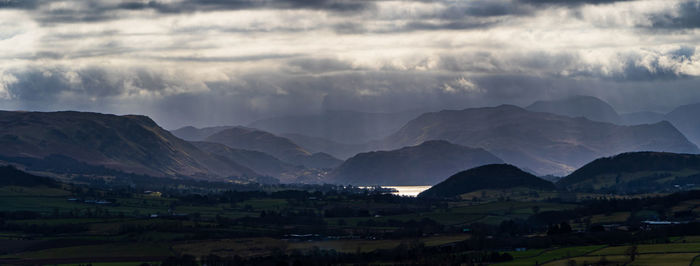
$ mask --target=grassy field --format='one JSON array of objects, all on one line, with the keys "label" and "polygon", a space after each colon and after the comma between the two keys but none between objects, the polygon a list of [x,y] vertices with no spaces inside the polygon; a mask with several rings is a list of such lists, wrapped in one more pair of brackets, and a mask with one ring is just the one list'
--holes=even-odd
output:
[{"label": "grassy field", "polygon": [[322,250],[335,250],[339,252],[353,253],[359,250],[363,252],[368,252],[380,249],[390,249],[395,248],[404,243],[415,241],[419,241],[423,243],[427,246],[435,246],[462,241],[468,239],[469,235],[457,234],[459,235],[434,236],[415,239],[368,240],[361,239],[345,240],[309,241],[303,241],[297,242],[265,237],[254,238],[229,239],[206,241],[195,241],[178,243],[173,246],[173,250],[179,253],[190,254],[198,256],[210,254],[215,254],[223,257],[236,255],[245,257],[248,256],[265,255],[276,251],[288,252],[293,250],[306,251],[318,248]]},{"label": "grassy field", "polygon": [[[686,252],[690,253],[693,252],[700,253],[700,243],[671,243],[667,244],[637,245],[638,251],[640,254],[647,253],[665,253],[682,252]],[[592,253],[589,255],[618,255],[625,254],[625,251],[631,246],[615,246],[605,248]]]},{"label": "grassy field", "polygon": [[[678,243],[643,245],[638,245],[638,254],[633,262],[630,262],[630,257],[625,253],[630,246],[623,246],[607,247],[588,253],[572,255],[570,258],[566,257],[543,264],[550,266],[569,265],[570,261],[574,261],[578,265],[585,265],[603,260],[607,261],[612,264],[620,264],[644,266],[649,265],[694,265],[700,262],[698,258],[700,255],[700,243]],[[542,258],[549,254],[561,254],[563,249],[549,251],[539,256],[533,257],[525,257],[519,256],[513,261],[502,265],[534,265],[535,259],[539,262],[543,262]],[[698,240],[694,236],[693,239]]]},{"label": "grassy field", "polygon": [[79,246],[60,248],[55,248],[43,250],[0,256],[0,258],[42,259],[80,258],[90,257],[94,258],[103,257],[125,257],[168,256],[173,254],[167,245],[152,243],[122,243],[118,244],[112,244]]},{"label": "grassy field", "polygon": [[549,250],[543,252],[530,257],[524,257],[520,256],[512,261],[503,263],[495,264],[498,265],[509,265],[513,266],[542,264],[548,262],[562,259],[563,258],[575,257],[583,255],[604,247],[603,245],[597,245],[593,246],[586,246],[568,247]]}]

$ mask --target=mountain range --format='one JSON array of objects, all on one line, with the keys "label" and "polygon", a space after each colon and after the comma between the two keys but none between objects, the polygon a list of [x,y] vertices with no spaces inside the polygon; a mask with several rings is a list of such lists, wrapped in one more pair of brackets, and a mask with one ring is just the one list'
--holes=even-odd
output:
[{"label": "mountain range", "polygon": [[603,100],[589,96],[574,96],[562,99],[549,101],[538,101],[527,107],[526,109],[533,111],[552,113],[572,117],[584,117],[594,121],[598,121],[624,125],[654,124],[665,120],[670,122],[692,142],[696,144],[700,144],[700,125],[696,116],[700,113],[700,103],[686,105],[678,107],[667,113],[662,113],[649,111],[645,111],[623,114],[618,114],[612,106]]},{"label": "mountain range", "polygon": [[246,167],[231,161],[225,161],[200,150],[188,142],[178,138],[160,127],[148,117],[135,115],[120,116],[94,113],[76,112],[21,112],[1,111],[0,116],[0,155],[5,162],[20,164],[24,157],[39,160],[57,155],[68,157],[81,162],[126,172],[162,177],[171,177],[224,178],[234,176],[257,176],[258,174]]},{"label": "mountain range", "polygon": [[296,134],[324,139],[339,143],[348,144],[362,144],[372,140],[379,140],[391,134],[397,130],[407,122],[419,114],[418,112],[382,113],[372,113],[352,111],[346,111],[328,110],[318,114],[310,115],[290,116],[278,117],[261,120],[249,124],[250,127],[271,132],[277,134]]},{"label": "mountain range", "polygon": [[589,96],[574,96],[568,98],[549,101],[537,101],[525,108],[530,111],[537,112],[542,112],[558,114],[573,117],[585,117],[592,121],[607,122],[617,124],[621,123],[622,119],[612,106],[605,102],[595,97]]},{"label": "mountain range", "polygon": [[268,132],[251,128],[237,126],[220,131],[205,138],[205,141],[223,144],[231,148],[258,151],[266,153],[286,162],[296,165],[301,165],[308,168],[319,168],[323,169],[336,167],[342,163],[342,161],[330,155],[323,153],[312,153],[308,151],[286,138],[280,137]]},{"label": "mountain range", "polygon": [[470,148],[457,145],[441,140],[427,141],[419,145],[388,151],[377,151],[357,154],[343,163],[329,175],[328,180],[342,184],[365,185],[433,185],[441,181],[448,176],[463,170],[486,164],[502,163],[502,160],[490,153],[480,148]]},{"label": "mountain range", "polygon": [[577,118],[540,112],[533,112],[513,105],[503,105],[498,107],[476,108],[460,110],[446,110],[438,112],[426,113],[411,121],[398,131],[384,140],[385,147],[400,147],[416,145],[429,140],[446,140],[453,143],[469,147],[482,148],[490,152],[507,162],[527,169],[541,175],[549,174],[565,175],[596,158],[632,151],[662,151],[686,153],[699,153],[698,147],[691,143],[675,128],[668,121],[647,125],[623,126],[601,122],[596,122],[581,117]]},{"label": "mountain range", "polygon": [[295,175],[304,169],[304,167],[293,165],[280,160],[273,156],[263,152],[239,149],[234,149],[220,143],[197,141],[199,142],[192,142],[197,148],[217,156],[220,156],[224,159],[239,163],[248,167],[258,173],[279,179],[284,182],[294,182],[296,177]]}]

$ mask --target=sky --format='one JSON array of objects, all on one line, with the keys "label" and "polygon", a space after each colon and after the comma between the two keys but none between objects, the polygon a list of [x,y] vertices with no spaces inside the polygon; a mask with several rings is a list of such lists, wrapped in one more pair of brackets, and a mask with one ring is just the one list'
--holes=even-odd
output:
[{"label": "sky", "polygon": [[0,109],[49,111],[72,110],[148,115],[165,127],[245,124],[258,119],[277,116],[318,113],[327,110],[349,110],[377,112],[453,109],[510,104],[525,106],[536,100],[557,99],[573,95],[593,95],[609,102],[620,112],[653,111],[666,112],[679,105],[700,102],[700,0],[415,0],[248,0],[92,1],[0,0]]}]

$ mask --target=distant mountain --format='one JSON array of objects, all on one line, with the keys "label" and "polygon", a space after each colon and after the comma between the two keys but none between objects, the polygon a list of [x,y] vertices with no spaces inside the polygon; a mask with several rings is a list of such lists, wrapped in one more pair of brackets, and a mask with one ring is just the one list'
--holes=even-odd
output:
[{"label": "distant mountain", "polygon": [[600,191],[610,193],[639,193],[667,191],[685,187],[689,184],[700,185],[700,155],[653,152],[636,152],[632,153],[625,153],[611,157],[598,159],[584,166],[557,182],[558,186],[565,189],[579,191]]},{"label": "distant mountain", "polygon": [[419,194],[419,197],[437,198],[452,197],[471,192],[486,189],[503,189],[518,188],[522,187],[527,188],[543,190],[555,190],[554,184],[550,182],[537,177],[529,173],[525,172],[514,166],[506,164],[492,164],[475,168],[460,172],[451,176],[444,181]]},{"label": "distant mountain", "polygon": [[446,140],[463,146],[483,148],[507,162],[533,171],[540,175],[565,175],[595,158],[633,151],[662,151],[686,153],[695,153],[699,151],[697,147],[691,143],[675,128],[668,121],[650,125],[622,126],[600,122],[594,122],[584,118],[574,118],[547,113],[533,112],[512,105],[503,105],[497,107],[479,108],[460,110],[448,110],[424,114],[408,123],[400,130],[384,140],[385,147],[400,147],[416,145],[429,140]]},{"label": "distant mountain", "polygon": [[257,128],[278,134],[299,134],[312,137],[322,138],[336,142],[353,144],[362,143],[383,138],[398,130],[401,126],[419,114],[415,112],[392,113],[388,114],[382,113],[369,113],[350,111],[324,111],[323,113],[315,115],[289,116],[266,119],[257,121],[250,124],[250,127]]},{"label": "distant mountain", "polygon": [[359,153],[372,150],[372,143],[358,144],[347,144],[334,141],[318,137],[312,137],[299,134],[283,134],[280,136],[290,139],[295,143],[306,149],[310,152],[321,152],[326,153],[341,159],[346,159]]},{"label": "distant mountain", "polygon": [[621,113],[622,123],[628,125],[651,124],[660,122],[665,120],[665,115],[662,113],[653,112],[649,111],[644,111],[642,112],[638,112],[622,114]]},{"label": "distant mountain", "polygon": [[606,122],[618,124],[621,123],[622,119],[612,106],[596,97],[588,96],[574,96],[568,98],[550,101],[538,101],[525,108],[528,110],[535,112],[544,112],[562,115],[572,117],[584,117],[593,121]]},{"label": "distant mountain", "polygon": [[299,146],[287,138],[280,137],[265,131],[240,126],[234,127],[221,131],[206,138],[205,141],[223,144],[232,148],[250,150],[263,152],[271,155],[283,161],[296,165],[301,165],[310,168],[334,168],[343,162],[325,153],[312,153]]},{"label": "distant mountain", "polygon": [[169,131],[174,135],[182,139],[189,141],[201,141],[212,135],[224,130],[234,127],[232,126],[218,126],[214,127],[196,128],[191,126],[187,126],[175,130]]},{"label": "distant mountain", "polygon": [[432,185],[442,181],[445,177],[466,169],[485,164],[502,163],[501,159],[482,149],[469,148],[453,144],[446,141],[428,141],[419,145],[388,151],[381,151],[361,153],[349,159],[331,173],[328,178],[335,183],[361,185]]},{"label": "distant mountain", "polygon": [[280,160],[271,155],[258,151],[235,149],[229,147],[223,144],[210,142],[191,142],[197,147],[202,150],[210,153],[219,156],[247,167],[258,173],[276,178],[284,182],[294,182],[297,174],[305,169],[302,166],[295,166]]},{"label": "distant mountain", "polygon": [[258,176],[255,172],[243,166],[221,160],[196,148],[191,144],[174,136],[160,127],[148,117],[133,115],[122,116],[80,112],[15,112],[1,111],[0,116],[0,155],[5,162],[19,163],[31,161],[35,164],[42,164],[37,162],[49,157],[64,157],[91,165],[101,166],[125,172],[163,177],[176,177],[221,178],[235,176]]},{"label": "distant mountain", "polygon": [[700,103],[696,103],[698,104],[693,104],[681,106],[666,114],[665,119],[669,121],[688,137],[691,141],[697,144],[700,144],[700,118],[698,118],[700,111]]}]

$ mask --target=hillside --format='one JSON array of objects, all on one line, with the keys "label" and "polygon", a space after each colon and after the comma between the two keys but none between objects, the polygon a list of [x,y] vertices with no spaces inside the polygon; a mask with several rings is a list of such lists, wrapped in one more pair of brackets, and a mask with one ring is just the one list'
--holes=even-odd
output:
[{"label": "hillside", "polygon": [[469,148],[453,144],[446,141],[428,141],[419,145],[388,151],[381,151],[361,153],[349,159],[331,173],[328,178],[336,183],[342,184],[365,185],[432,185],[442,181],[445,177],[466,169],[482,165],[496,163],[502,163],[501,159],[482,149]]},{"label": "hillside", "polygon": [[282,134],[281,136],[289,139],[310,152],[321,152],[329,154],[337,158],[346,159],[355,155],[372,149],[372,143],[358,144],[347,144],[334,141],[318,137],[312,137],[300,134]]},{"label": "hillside", "polygon": [[223,144],[232,148],[250,150],[263,152],[271,155],[283,161],[296,165],[301,165],[310,168],[333,168],[340,165],[341,161],[327,154],[321,153],[312,153],[307,151],[290,140],[267,132],[251,128],[241,127],[234,127],[219,132],[206,138],[205,141]]},{"label": "hillside", "polygon": [[574,96],[568,98],[549,101],[538,101],[525,108],[530,111],[537,112],[544,112],[562,115],[572,117],[584,117],[594,121],[614,123],[620,123],[622,119],[612,106],[606,102],[591,96]]},{"label": "hillside", "polygon": [[665,115],[665,119],[669,121],[681,131],[685,134],[688,139],[697,144],[700,144],[700,123],[698,118],[698,114],[700,114],[700,103],[697,103],[678,107],[672,111]]},{"label": "hillside", "polygon": [[164,177],[176,177],[180,176],[206,178],[221,178],[233,176],[257,176],[254,171],[234,163],[222,161],[198,149],[191,144],[174,136],[160,127],[148,117],[132,115],[122,116],[80,112],[15,112],[1,111],[0,116],[0,155],[6,161],[11,162],[28,161],[24,158],[41,160],[48,157],[59,155],[92,165],[105,167],[125,172]]},{"label": "hillside", "polygon": [[599,191],[619,193],[659,192],[687,188],[687,184],[700,184],[700,155],[653,152],[634,152],[598,159],[582,167],[559,181],[557,185],[562,188],[579,191]]},{"label": "hillside", "polygon": [[231,126],[220,126],[212,127],[198,128],[190,126],[186,126],[169,132],[173,133],[172,134],[184,140],[191,141],[200,141],[205,139],[210,136],[219,132],[233,127]]},{"label": "hillside", "polygon": [[665,115],[662,113],[653,112],[649,111],[643,111],[639,112],[621,114],[622,123],[627,125],[650,124],[657,123],[665,120]]},{"label": "hillside", "polygon": [[336,142],[345,143],[362,143],[383,138],[398,130],[405,123],[416,116],[417,112],[412,112],[392,113],[388,114],[382,113],[370,113],[351,111],[335,111],[329,110],[318,114],[280,117],[261,120],[252,123],[248,126],[279,134],[299,134],[313,137],[322,138]]},{"label": "hillside", "polygon": [[526,188],[542,190],[555,190],[554,184],[523,171],[514,166],[506,164],[492,164],[474,168],[454,174],[442,182],[419,194],[419,197],[435,198],[452,197],[479,190],[490,189],[499,189]]},{"label": "hillside", "polygon": [[698,148],[690,142],[675,128],[668,121],[650,125],[624,126],[592,121],[584,118],[574,118],[547,113],[533,112],[511,105],[503,105],[496,107],[478,108],[459,110],[448,110],[424,114],[408,123],[400,130],[384,140],[385,147],[391,148],[416,145],[428,140],[446,140],[452,143],[470,147],[483,148],[509,163],[535,172],[540,175],[566,175],[584,164],[597,158],[632,151],[661,151],[687,153],[698,153]]},{"label": "hillside", "polygon": [[303,169],[303,167],[291,165],[263,152],[249,150],[235,149],[229,147],[223,144],[208,142],[192,142],[197,148],[215,155],[221,156],[228,160],[235,162],[251,169],[258,173],[274,177],[283,181],[294,181],[293,178],[295,174]]}]

